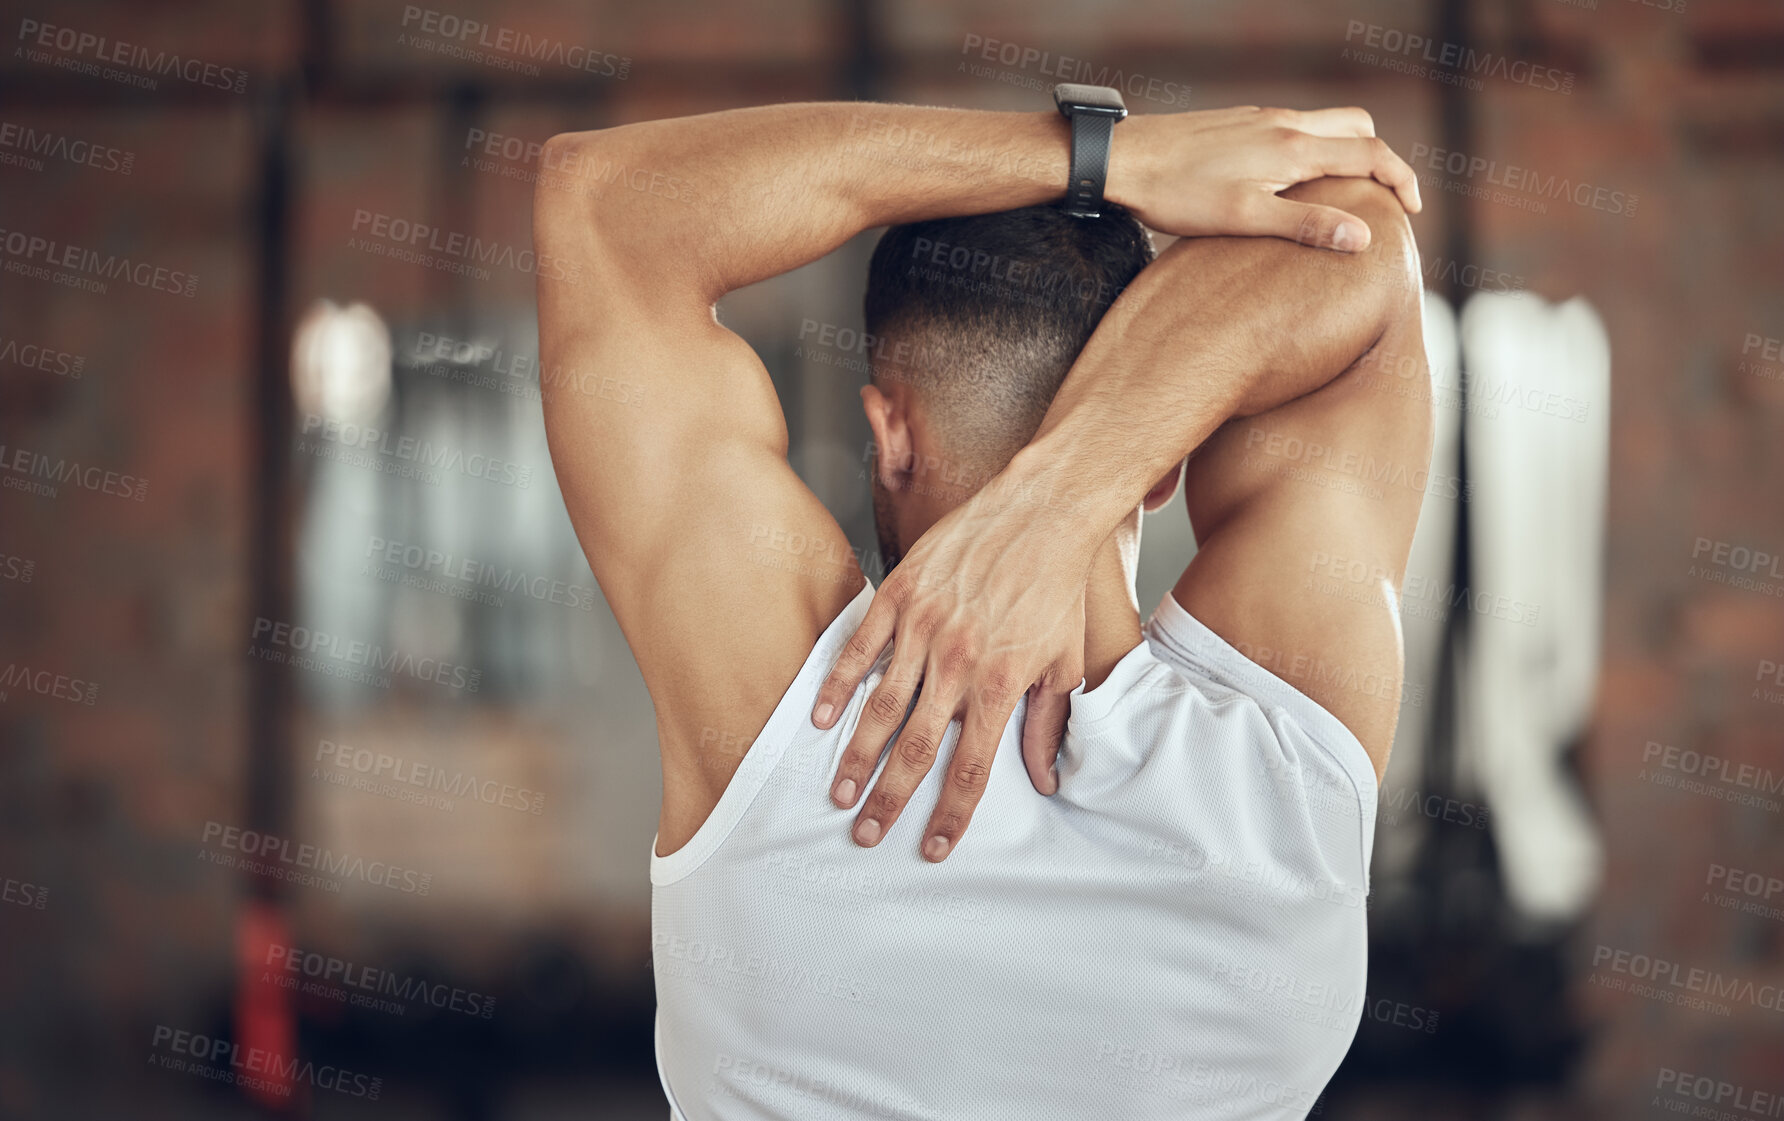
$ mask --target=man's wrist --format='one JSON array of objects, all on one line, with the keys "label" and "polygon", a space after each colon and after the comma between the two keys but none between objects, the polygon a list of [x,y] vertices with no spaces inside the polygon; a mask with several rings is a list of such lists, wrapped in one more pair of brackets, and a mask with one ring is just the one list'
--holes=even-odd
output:
[{"label": "man's wrist", "polygon": [[1113,132],[1104,195],[1108,201],[1131,211],[1141,209],[1140,198],[1149,167],[1147,142],[1150,122],[1145,115],[1130,115]]},{"label": "man's wrist", "polygon": [[1048,433],[1018,451],[980,494],[995,510],[1023,516],[1045,532],[1051,546],[1081,552],[1086,560],[1143,498],[1144,484],[1130,496],[1126,472],[1106,470],[1107,465],[1091,465],[1061,446],[1059,441]]}]

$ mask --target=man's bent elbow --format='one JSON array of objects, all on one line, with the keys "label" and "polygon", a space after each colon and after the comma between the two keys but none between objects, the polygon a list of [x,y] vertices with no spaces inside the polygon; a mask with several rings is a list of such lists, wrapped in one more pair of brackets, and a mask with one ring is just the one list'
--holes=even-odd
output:
[{"label": "man's bent elbow", "polygon": [[578,177],[565,171],[587,162],[592,133],[564,133],[552,136],[539,149],[534,185],[534,221],[536,238],[555,238],[588,222],[594,211],[585,195],[573,190]]},{"label": "man's bent elbow", "polygon": [[1359,218],[1369,227],[1371,236],[1368,248],[1355,254],[1334,253],[1334,266],[1353,270],[1359,277],[1368,280],[1391,303],[1397,305],[1408,298],[1417,299],[1422,286],[1419,256],[1410,221],[1396,192],[1374,179],[1329,177],[1298,185],[1283,193],[1296,201],[1337,208]]}]

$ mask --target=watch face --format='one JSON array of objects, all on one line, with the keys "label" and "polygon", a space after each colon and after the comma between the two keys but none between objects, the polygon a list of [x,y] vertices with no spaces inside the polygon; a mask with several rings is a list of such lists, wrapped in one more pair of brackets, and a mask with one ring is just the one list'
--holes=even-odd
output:
[{"label": "watch face", "polygon": [[1128,113],[1119,90],[1110,87],[1070,83],[1061,83],[1054,87],[1054,97],[1059,110],[1069,116],[1078,113],[1123,117]]}]

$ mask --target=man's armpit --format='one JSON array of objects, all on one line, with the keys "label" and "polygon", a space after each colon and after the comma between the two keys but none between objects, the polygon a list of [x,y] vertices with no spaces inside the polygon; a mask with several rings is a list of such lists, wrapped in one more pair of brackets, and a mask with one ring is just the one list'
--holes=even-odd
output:
[{"label": "man's armpit", "polygon": [[1402,700],[1403,670],[1399,629],[1388,565],[1377,557],[1371,566],[1383,577],[1337,587],[1319,574],[1333,556],[1375,556],[1366,527],[1335,522],[1330,533],[1308,532],[1321,519],[1309,509],[1307,497],[1278,484],[1239,507],[1206,540],[1173,589],[1178,602],[1233,647],[1331,712],[1359,739],[1380,772],[1391,744]]}]

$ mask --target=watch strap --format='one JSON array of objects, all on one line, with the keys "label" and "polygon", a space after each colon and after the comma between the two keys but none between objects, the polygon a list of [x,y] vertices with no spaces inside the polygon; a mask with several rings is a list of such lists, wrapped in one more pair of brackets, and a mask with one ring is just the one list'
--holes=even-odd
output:
[{"label": "watch strap", "polygon": [[1064,205],[1066,212],[1076,217],[1092,218],[1100,215],[1104,196],[1115,118],[1104,114],[1078,113],[1070,116],[1072,136],[1068,192]]}]

